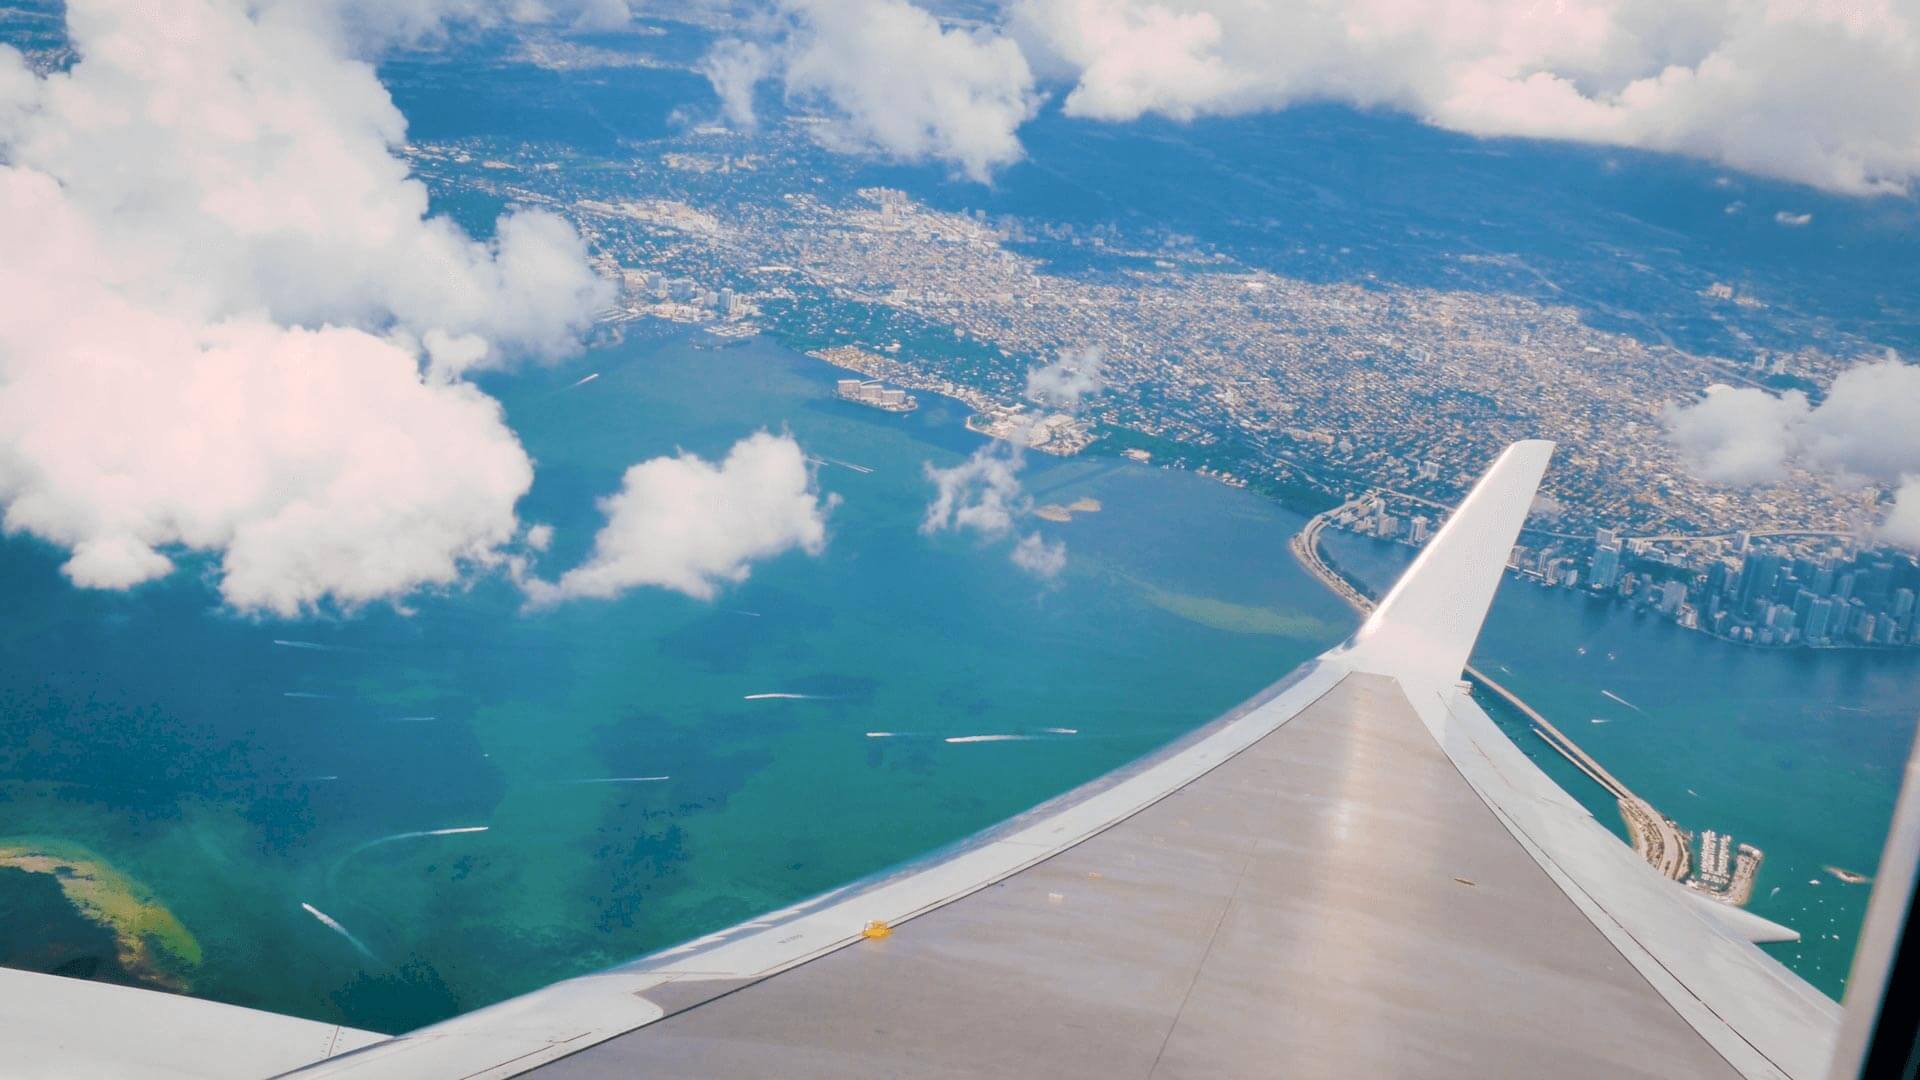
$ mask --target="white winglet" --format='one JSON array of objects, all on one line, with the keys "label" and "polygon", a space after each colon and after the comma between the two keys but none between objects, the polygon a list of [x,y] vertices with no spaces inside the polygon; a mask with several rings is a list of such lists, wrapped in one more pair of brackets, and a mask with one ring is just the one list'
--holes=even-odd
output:
[{"label": "white winglet", "polygon": [[1444,685],[1459,681],[1500,581],[1510,552],[1523,525],[1554,448],[1551,441],[1533,440],[1515,443],[1505,450],[1402,576],[1351,641],[1346,658],[1358,669],[1392,675],[1409,685]]}]

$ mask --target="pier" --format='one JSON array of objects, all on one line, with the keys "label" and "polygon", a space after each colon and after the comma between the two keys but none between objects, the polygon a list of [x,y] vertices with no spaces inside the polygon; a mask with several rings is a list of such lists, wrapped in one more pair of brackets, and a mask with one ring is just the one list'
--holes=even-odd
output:
[{"label": "pier", "polygon": [[[1692,870],[1688,837],[1678,826],[1657,811],[1516,694],[1470,664],[1464,674],[1528,719],[1535,732],[1549,745],[1615,798],[1636,851],[1662,875],[1678,882],[1686,882]],[[1319,536],[1333,516],[1368,498],[1365,494],[1314,517],[1290,542],[1290,548],[1300,564],[1364,616],[1372,611],[1375,602],[1335,569],[1319,552]],[[1704,890],[1717,899],[1743,903],[1759,861],[1759,851],[1742,844],[1744,889]],[[1751,867],[1745,856],[1752,850]]]}]

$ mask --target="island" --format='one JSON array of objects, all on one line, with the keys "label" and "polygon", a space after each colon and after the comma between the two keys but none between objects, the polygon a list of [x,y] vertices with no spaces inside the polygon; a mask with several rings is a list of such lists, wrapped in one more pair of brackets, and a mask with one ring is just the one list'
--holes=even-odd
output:
[{"label": "island", "polygon": [[1069,522],[1075,514],[1097,513],[1102,509],[1102,504],[1097,500],[1090,498],[1082,498],[1070,504],[1046,504],[1035,507],[1033,511],[1035,516],[1045,520],[1057,522]]}]

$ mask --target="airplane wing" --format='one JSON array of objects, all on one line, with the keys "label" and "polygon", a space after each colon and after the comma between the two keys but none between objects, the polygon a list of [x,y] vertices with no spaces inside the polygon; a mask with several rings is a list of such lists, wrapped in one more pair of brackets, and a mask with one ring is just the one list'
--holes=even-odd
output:
[{"label": "airplane wing", "polygon": [[1551,443],[1523,442],[1501,457],[1354,638],[1174,746],[927,860],[611,971],[565,983],[307,1068],[301,1077],[498,1076],[827,1076],[1546,1075],[1818,1077],[1829,1062],[1840,1010],[1632,852],[1534,766],[1475,703],[1460,676],[1551,453]]},{"label": "airplane wing", "polygon": [[163,1080],[255,1080],[385,1040],[380,1034],[149,990],[0,968],[0,1075],[21,1080],[113,1080],[144,1078]]},{"label": "airplane wing", "polygon": [[1553,447],[1525,441],[1502,455],[1354,638],[1174,745],[925,860],[661,953],[307,1065],[297,1077],[703,1077],[1261,1075],[1820,1077],[1832,1058],[1840,1008],[1753,945],[1773,924],[1727,917],[1648,865],[1532,764],[1476,703],[1460,677]]}]

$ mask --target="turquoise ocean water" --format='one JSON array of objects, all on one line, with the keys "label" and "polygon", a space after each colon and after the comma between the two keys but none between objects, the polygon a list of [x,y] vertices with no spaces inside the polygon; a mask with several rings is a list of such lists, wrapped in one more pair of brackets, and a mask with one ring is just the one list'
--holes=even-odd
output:
[{"label": "turquoise ocean water", "polygon": [[[600,520],[594,504],[634,461],[684,448],[711,458],[757,427],[791,431],[823,465],[819,484],[838,498],[824,555],[780,557],[710,604],[655,590],[528,615],[502,579],[350,616],[274,622],[226,613],[194,567],[131,594],[77,592],[58,577],[59,553],[21,538],[0,542],[0,834],[77,844],[148,886],[200,941],[205,960],[183,976],[209,998],[397,1031],[657,949],[915,857],[1110,769],[1210,718],[1351,632],[1355,617],[1293,563],[1285,544],[1302,519],[1262,499],[1191,475],[1095,458],[1030,460],[1025,482],[1041,503],[1097,498],[1103,510],[1036,527],[1070,547],[1061,580],[1045,585],[1010,566],[1007,545],[916,531],[931,489],[922,464],[950,465],[978,446],[958,405],[926,395],[920,412],[899,418],[834,400],[836,370],[768,343],[705,351],[678,340],[604,348],[561,369],[500,377],[492,386],[539,467],[522,517],[557,526],[542,569],[551,576],[583,555]],[[1520,584],[1507,585],[1483,643],[1483,658],[1631,784],[1688,827],[1720,827],[1769,851],[1755,910],[1833,937],[1782,954],[1833,993],[1866,893],[1820,877],[1824,862],[1872,872],[1920,687],[1913,660],[1747,653]],[[1340,537],[1340,557],[1360,572],[1387,576],[1407,552]],[[1553,760],[1542,762],[1609,820],[1612,811]],[[950,744],[945,737],[1024,734],[1027,740]]]},{"label": "turquoise ocean water", "polygon": [[[952,464],[981,444],[942,398],[903,418],[835,401],[832,368],[768,344],[708,352],[675,343],[616,346],[559,370],[504,377],[494,386],[539,468],[522,515],[557,526],[549,575],[579,559],[601,520],[594,506],[631,462],[683,448],[711,458],[759,426],[790,430],[824,465],[819,484],[838,498],[824,555],[776,558],[711,604],[651,589],[529,616],[504,580],[346,617],[287,622],[233,616],[193,569],[127,595],[76,591],[57,576],[58,553],[20,538],[0,544],[0,583],[11,601],[0,639],[0,834],[76,843],[151,888],[201,942],[206,960],[187,976],[198,994],[394,1031],[642,954],[886,867],[988,825],[1134,757],[1228,707],[1350,631],[1351,617],[1294,566],[1284,546],[1299,517],[1197,477],[1092,460],[1034,459],[1025,478],[1041,502],[1097,498],[1105,509],[1040,529],[1070,545],[1069,568],[1049,587],[1013,568],[1006,545],[916,532],[930,489],[922,463]],[[1028,733],[1029,741],[945,744],[946,736]],[[302,903],[328,914],[360,944],[324,926]],[[812,698],[745,700],[769,692]]]}]

